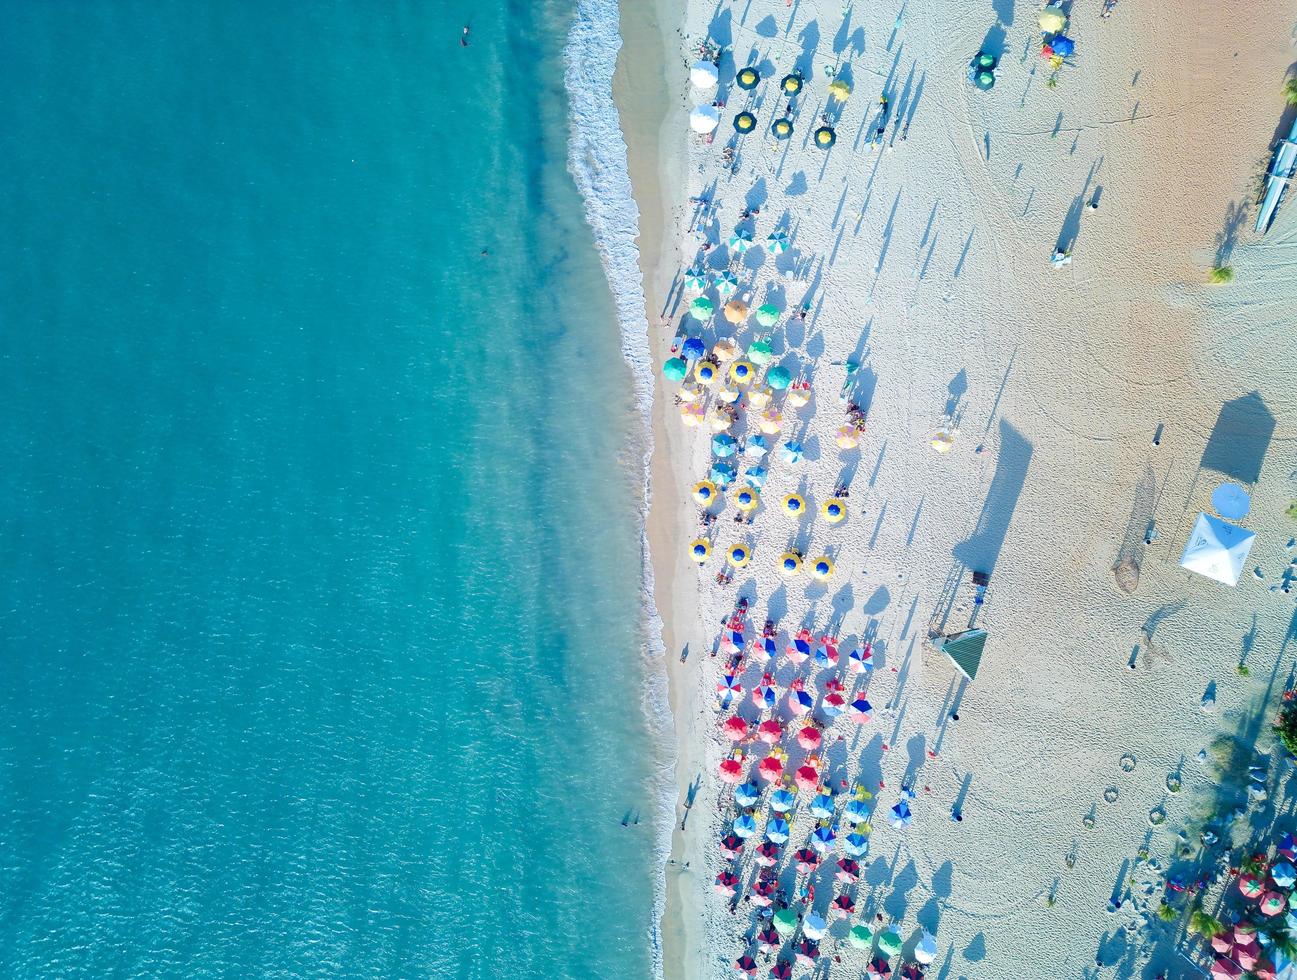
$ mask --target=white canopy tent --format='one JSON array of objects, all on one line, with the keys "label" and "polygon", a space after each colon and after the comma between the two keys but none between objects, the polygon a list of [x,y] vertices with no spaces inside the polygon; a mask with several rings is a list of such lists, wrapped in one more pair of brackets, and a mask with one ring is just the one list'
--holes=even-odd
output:
[{"label": "white canopy tent", "polygon": [[1201,512],[1190,534],[1180,562],[1181,566],[1196,573],[1231,586],[1237,585],[1255,539],[1254,532]]},{"label": "white canopy tent", "polygon": [[690,125],[694,132],[701,134],[706,134],[714,131],[719,123],[719,113],[715,106],[708,104],[696,106],[690,116]]},{"label": "white canopy tent", "polygon": [[691,84],[703,91],[709,91],[718,85],[718,72],[716,67],[712,62],[700,60],[691,67],[690,74]]}]

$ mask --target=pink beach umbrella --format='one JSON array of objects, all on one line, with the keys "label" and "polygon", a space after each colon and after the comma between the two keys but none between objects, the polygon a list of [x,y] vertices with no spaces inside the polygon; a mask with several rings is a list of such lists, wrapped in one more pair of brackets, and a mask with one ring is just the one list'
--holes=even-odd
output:
[{"label": "pink beach umbrella", "polygon": [[819,782],[819,773],[817,769],[810,765],[803,765],[796,770],[794,777],[797,787],[805,792],[812,793],[818,788]]},{"label": "pink beach umbrella", "polygon": [[813,967],[819,955],[819,949],[818,944],[808,939],[803,939],[799,944],[797,948],[796,959],[799,964],[809,967]]},{"label": "pink beach umbrella", "polygon": [[835,665],[839,662],[839,642],[836,636],[825,635],[820,638],[820,642],[823,646],[825,655],[829,663]]},{"label": "pink beach umbrella", "polygon": [[1231,958],[1241,967],[1246,970],[1252,970],[1258,963],[1261,953],[1259,944],[1254,940],[1249,944],[1236,947]]},{"label": "pink beach umbrella", "polygon": [[813,849],[808,847],[803,847],[794,854],[794,858],[797,864],[797,868],[800,873],[808,873],[814,870],[819,864],[821,857],[819,853]]},{"label": "pink beach umbrella", "polygon": [[773,841],[766,840],[759,845],[755,853],[755,860],[758,865],[764,867],[772,867],[778,862],[779,848]]},{"label": "pink beach umbrella", "polygon": [[1256,940],[1257,927],[1248,922],[1241,922],[1236,924],[1233,930],[1234,943],[1237,945],[1246,945]]},{"label": "pink beach umbrella", "polygon": [[820,746],[822,739],[820,732],[815,728],[811,726],[806,726],[801,729],[797,736],[798,744],[803,748],[809,750],[815,750]]},{"label": "pink beach umbrella", "polygon": [[1286,901],[1283,895],[1276,891],[1267,891],[1263,897],[1260,904],[1260,910],[1264,915],[1273,917],[1283,912],[1286,906]]},{"label": "pink beach umbrella", "polygon": [[857,881],[859,876],[859,866],[858,862],[851,858],[845,857],[838,861],[838,865],[839,869],[835,876],[838,881],[845,883],[853,883]]},{"label": "pink beach umbrella", "polygon": [[849,666],[854,673],[863,673],[871,669],[873,664],[871,643],[867,643],[861,648],[856,648],[851,651],[848,657]]},{"label": "pink beach umbrella", "polygon": [[726,630],[723,634],[720,646],[720,651],[728,655],[733,655],[742,652],[744,641],[744,637],[742,632],[733,630]]},{"label": "pink beach umbrella", "polygon": [[863,693],[856,696],[850,706],[850,716],[852,720],[858,724],[867,724],[872,720],[873,708],[866,696]]},{"label": "pink beach umbrella", "polygon": [[725,735],[732,741],[741,741],[747,737],[749,733],[749,724],[739,716],[735,715],[730,717],[724,722],[722,727]]},{"label": "pink beach umbrella", "polygon": [[1218,953],[1227,954],[1232,951],[1234,944],[1229,933],[1222,933],[1212,938],[1210,945],[1214,951]]},{"label": "pink beach umbrella", "polygon": [[1258,898],[1264,893],[1264,884],[1260,878],[1253,874],[1245,874],[1240,877],[1238,885],[1240,892],[1249,898]]},{"label": "pink beach umbrella", "polygon": [[755,885],[753,889],[752,898],[753,903],[760,906],[769,906],[772,902],[772,898],[776,891],[776,887],[773,881],[766,879],[761,879]]},{"label": "pink beach umbrella", "polygon": [[1232,980],[1241,976],[1243,971],[1241,967],[1228,959],[1218,956],[1213,963],[1211,970],[1211,980]]},{"label": "pink beach umbrella", "polygon": [[842,695],[835,690],[825,695],[822,706],[822,710],[825,715],[831,718],[835,718],[843,713],[846,709],[846,702]]},{"label": "pink beach umbrella", "polygon": [[732,872],[728,871],[722,871],[717,877],[714,884],[715,891],[728,897],[732,897],[735,893],[739,882],[738,876]]},{"label": "pink beach umbrella", "polygon": [[720,843],[720,848],[723,855],[728,858],[736,858],[741,851],[743,846],[743,840],[732,832],[723,837]]},{"label": "pink beach umbrella", "polygon": [[855,911],[855,906],[854,901],[850,895],[843,893],[836,897],[832,904],[832,908],[843,918],[850,916]]},{"label": "pink beach umbrella", "polygon": [[742,685],[738,682],[737,678],[731,675],[726,675],[722,679],[716,686],[718,695],[722,700],[728,697],[741,697],[743,692]]},{"label": "pink beach umbrella", "polygon": [[759,707],[766,710],[773,709],[777,701],[777,696],[774,689],[773,678],[768,674],[764,674],[760,682],[752,692],[752,701]]},{"label": "pink beach umbrella", "polygon": [[767,719],[761,723],[758,729],[758,736],[761,741],[767,744],[772,745],[777,744],[781,739],[783,735],[783,726],[775,719]]},{"label": "pink beach umbrella", "polygon": [[768,782],[776,782],[782,777],[784,769],[782,761],[776,756],[772,755],[762,759],[758,767],[758,772],[761,777]]},{"label": "pink beach umbrella", "polygon": [[735,970],[737,974],[744,976],[755,977],[758,969],[757,961],[750,955],[744,954],[735,961]]},{"label": "pink beach umbrella", "polygon": [[799,665],[803,663],[808,659],[812,652],[813,635],[809,629],[802,628],[795,634],[793,639],[786,649],[786,653],[792,662]]},{"label": "pink beach umbrella", "polygon": [[741,760],[732,756],[721,761],[719,768],[719,774],[722,781],[732,785],[736,785],[742,781],[743,773],[743,768]]}]

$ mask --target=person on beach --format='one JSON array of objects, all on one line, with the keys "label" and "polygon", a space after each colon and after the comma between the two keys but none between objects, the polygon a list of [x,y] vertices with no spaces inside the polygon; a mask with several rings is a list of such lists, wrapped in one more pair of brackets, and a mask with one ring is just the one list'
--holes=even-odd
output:
[{"label": "person on beach", "polygon": [[462,30],[460,41],[462,47],[469,47],[469,39],[470,27],[469,25],[465,25]]}]

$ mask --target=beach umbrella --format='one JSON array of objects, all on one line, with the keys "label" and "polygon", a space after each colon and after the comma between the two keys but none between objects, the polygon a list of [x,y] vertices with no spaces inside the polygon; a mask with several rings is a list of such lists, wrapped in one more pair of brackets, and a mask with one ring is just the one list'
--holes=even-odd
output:
[{"label": "beach umbrella", "polygon": [[720,779],[729,784],[736,785],[742,781],[742,761],[738,758],[730,757],[722,760],[719,766]]},{"label": "beach umbrella", "polygon": [[891,975],[891,967],[887,960],[880,957],[872,961],[868,966],[866,972],[866,976],[867,980],[888,980]]},{"label": "beach umbrella", "polygon": [[1217,956],[1214,961],[1210,973],[1212,980],[1232,980],[1241,976],[1243,971],[1242,967],[1223,957]]},{"label": "beach umbrella", "polygon": [[709,61],[699,60],[692,65],[690,72],[690,80],[693,85],[701,90],[706,91],[716,87],[718,83],[718,71],[716,65]]},{"label": "beach umbrella", "polygon": [[1286,901],[1283,895],[1276,891],[1267,891],[1261,900],[1260,909],[1263,914],[1269,917],[1275,916],[1283,912],[1286,906]]},{"label": "beach umbrella", "polygon": [[769,406],[773,397],[773,393],[767,388],[761,387],[759,388],[754,388],[749,392],[748,399],[748,406],[750,410],[763,410]]},{"label": "beach umbrella", "polygon": [[813,705],[813,699],[809,693],[803,690],[799,689],[790,692],[788,696],[788,703],[790,708],[795,715],[800,716],[804,715],[810,710]]},{"label": "beach umbrella", "polygon": [[694,298],[690,305],[689,311],[690,315],[699,320],[704,321],[710,318],[714,312],[714,305],[710,298],[703,296],[699,296]]},{"label": "beach umbrella", "polygon": [[797,913],[791,908],[784,908],[776,911],[772,919],[773,925],[779,934],[786,937],[794,932],[798,924]]},{"label": "beach umbrella", "polygon": [[733,413],[729,411],[722,404],[715,404],[707,414],[707,420],[708,426],[714,433],[725,432],[734,424],[735,420]]},{"label": "beach umbrella", "polygon": [[988,91],[993,88],[996,80],[995,72],[992,70],[982,68],[974,71],[972,79],[974,85],[981,91]]},{"label": "beach umbrella", "polygon": [[1263,894],[1264,888],[1263,882],[1256,875],[1250,874],[1245,874],[1240,877],[1238,886],[1241,893],[1250,898],[1258,898]]},{"label": "beach umbrella", "polygon": [[690,337],[685,340],[681,349],[681,355],[687,360],[697,360],[703,357],[706,352],[706,347],[704,343],[700,338],[694,337]]},{"label": "beach umbrella", "polygon": [[[832,796],[826,792],[820,791],[812,800],[808,807],[810,814],[819,819],[828,819],[832,817],[834,810],[834,801]],[[816,731],[813,727],[810,731]]]},{"label": "beach umbrella", "polygon": [[1280,839],[1277,847],[1278,853],[1286,858],[1290,861],[1297,861],[1297,836],[1287,831]]},{"label": "beach umbrella", "polygon": [[794,781],[799,789],[806,792],[814,792],[817,788],[819,784],[819,773],[813,766],[807,765],[803,765],[797,769],[794,775]]},{"label": "beach umbrella", "polygon": [[716,279],[715,286],[718,294],[723,298],[727,298],[733,295],[738,289],[738,280],[734,273],[726,269]]},{"label": "beach umbrella", "polygon": [[733,340],[728,338],[723,338],[715,343],[712,349],[712,353],[715,358],[722,363],[727,363],[735,358],[738,353],[737,347]]},{"label": "beach umbrella", "polygon": [[785,788],[781,787],[772,792],[769,802],[771,809],[776,812],[785,813],[792,809],[795,804],[795,795]]},{"label": "beach umbrella", "polygon": [[766,923],[757,934],[757,941],[760,945],[763,952],[771,952],[783,942],[771,923]]},{"label": "beach umbrella", "polygon": [[709,558],[711,551],[711,543],[705,539],[700,538],[693,541],[689,547],[689,555],[692,560],[699,564],[705,563]]},{"label": "beach umbrella", "polygon": [[820,862],[821,858],[820,854],[812,848],[807,847],[803,847],[794,854],[794,859],[797,864],[798,873],[808,873],[816,869]]},{"label": "beach umbrella", "polygon": [[781,844],[787,842],[790,832],[790,826],[787,819],[783,817],[774,817],[767,823],[766,832],[767,839],[776,844]]},{"label": "beach umbrella", "polygon": [[758,459],[765,455],[770,449],[770,441],[763,435],[759,434],[747,440],[744,451],[746,457]]},{"label": "beach umbrella", "polygon": [[754,364],[763,365],[767,364],[773,359],[773,351],[772,346],[768,338],[762,337],[755,340],[748,348],[748,357]]},{"label": "beach umbrella", "polygon": [[773,435],[778,433],[781,428],[782,415],[778,410],[772,409],[768,409],[762,412],[759,427],[762,432]]},{"label": "beach umbrella", "polygon": [[870,644],[866,644],[864,648],[854,648],[848,656],[848,661],[854,673],[863,673],[872,668],[872,648]]},{"label": "beach umbrella", "polygon": [[1286,861],[1276,864],[1271,870],[1270,875],[1275,884],[1281,888],[1287,889],[1292,888],[1297,881],[1297,871],[1291,863]]},{"label": "beach umbrella", "polygon": [[722,432],[713,436],[712,441],[712,451],[717,457],[724,458],[734,455],[737,450],[737,441],[732,435]]},{"label": "beach umbrella", "polygon": [[791,464],[795,464],[801,461],[804,457],[804,448],[800,442],[793,441],[786,443],[780,447],[780,453],[782,458],[787,462]]},{"label": "beach umbrella", "polygon": [[742,544],[737,543],[730,548],[727,559],[732,566],[741,568],[747,564],[751,557],[751,553],[747,546]]},{"label": "beach umbrella", "polygon": [[827,928],[827,923],[823,917],[814,912],[809,912],[805,917],[803,921],[803,934],[810,939],[814,941],[820,940],[824,935]]},{"label": "beach umbrella", "polygon": [[1256,967],[1261,954],[1260,946],[1254,938],[1250,943],[1243,946],[1236,946],[1232,952],[1232,959],[1245,970],[1251,970]]},{"label": "beach umbrella", "polygon": [[777,230],[769,235],[766,241],[767,247],[772,254],[779,254],[787,250],[789,246],[789,239],[787,233],[782,230]]},{"label": "beach umbrella", "polygon": [[715,365],[707,361],[699,360],[695,365],[694,372],[694,376],[697,383],[703,386],[711,386],[717,379],[718,375],[718,371]]},{"label": "beach umbrella", "polygon": [[680,406],[680,411],[683,421],[686,426],[695,427],[701,425],[706,413],[704,407],[700,404],[687,402]]},{"label": "beach umbrella", "polygon": [[810,845],[818,851],[824,853],[830,850],[835,839],[835,835],[830,827],[823,826],[819,826],[812,834],[809,841]]},{"label": "beach umbrella", "polygon": [[1242,487],[1234,483],[1226,483],[1220,485],[1212,493],[1211,498],[1212,506],[1219,516],[1229,521],[1238,521],[1247,516],[1251,506],[1250,497]]},{"label": "beach umbrella", "polygon": [[786,404],[796,408],[802,407],[809,403],[811,393],[809,385],[804,383],[793,385],[789,387],[786,397]]},{"label": "beach umbrella", "polygon": [[849,916],[855,911],[855,902],[849,894],[844,893],[837,896],[832,903],[832,907],[844,918]]},{"label": "beach umbrella", "polygon": [[836,524],[841,522],[846,516],[846,502],[840,498],[835,498],[826,499],[821,506],[820,511],[821,515],[826,522],[830,524]]},{"label": "beach umbrella", "polygon": [[813,561],[811,567],[812,574],[816,579],[823,580],[829,579],[834,573],[834,563],[826,556],[821,556]]},{"label": "beach umbrella", "polygon": [[824,698],[821,709],[825,715],[832,719],[841,715],[846,710],[845,700],[840,693],[834,691],[827,694]]},{"label": "beach umbrella", "polygon": [[1233,931],[1234,939],[1236,945],[1246,945],[1255,941],[1257,933],[1257,927],[1246,921],[1236,924]]},{"label": "beach umbrella", "polygon": [[806,726],[799,731],[797,737],[798,744],[803,748],[809,750],[816,750],[820,745],[822,740],[820,732],[815,728],[811,726]]},{"label": "beach umbrella", "polygon": [[763,486],[767,476],[767,472],[766,467],[759,467],[750,468],[745,475],[745,479],[749,486],[758,490]]},{"label": "beach umbrella", "polygon": [[838,864],[839,870],[835,876],[837,881],[849,884],[857,881],[859,876],[859,863],[853,859],[848,857],[839,859]]},{"label": "beach umbrella", "polygon": [[783,554],[780,559],[779,569],[782,576],[791,578],[795,576],[800,572],[802,565],[802,558],[795,552],[790,551]]},{"label": "beach umbrella", "polygon": [[836,141],[836,132],[831,126],[821,126],[814,131],[813,138],[816,146],[822,149],[827,149],[832,147]]},{"label": "beach umbrella", "polygon": [[751,362],[744,359],[737,359],[730,364],[729,373],[730,380],[738,384],[748,384],[755,378],[755,369]]},{"label": "beach umbrella", "polygon": [[732,123],[735,131],[741,134],[746,134],[751,132],[755,127],[757,121],[755,115],[748,111],[742,111],[735,116]]},{"label": "beach umbrella", "polygon": [[751,955],[744,954],[735,961],[735,969],[737,973],[749,976],[755,976],[758,968],[756,961]]},{"label": "beach umbrella", "polygon": [[742,686],[733,675],[726,675],[717,684],[717,689],[718,695],[726,704],[736,695],[741,696],[743,690]]},{"label": "beach umbrella", "polygon": [[943,430],[937,430],[934,434],[930,442],[930,447],[939,454],[947,455],[953,446],[953,437],[947,432]]},{"label": "beach umbrella", "polygon": [[733,299],[726,303],[723,312],[727,321],[734,324],[741,324],[746,318],[748,314],[748,308],[746,304],[739,300]]},{"label": "beach umbrella", "polygon": [[696,134],[708,134],[714,131],[719,123],[719,112],[717,108],[709,104],[703,104],[695,107],[690,115],[689,121],[690,127]]},{"label": "beach umbrella", "polygon": [[692,495],[695,502],[702,506],[709,506],[715,499],[718,491],[715,484],[707,480],[703,480],[695,484],[692,491]]},{"label": "beach umbrella", "polygon": [[1048,6],[1040,12],[1038,22],[1042,33],[1051,34],[1061,31],[1066,27],[1067,19],[1060,7]]},{"label": "beach umbrella", "polygon": [[740,487],[734,495],[734,501],[738,509],[746,513],[754,510],[758,505],[760,497],[758,492],[748,487]]},{"label": "beach umbrella", "polygon": [[764,303],[755,310],[755,318],[759,325],[767,328],[772,327],[777,323],[779,316],[779,309],[774,304],[768,303]]},{"label": "beach umbrella", "polygon": [[757,825],[754,817],[750,814],[745,813],[739,815],[734,821],[732,825],[732,831],[739,837],[745,839],[756,833],[757,829]]},{"label": "beach umbrella", "polygon": [[[791,662],[797,665],[804,663],[810,655],[810,644],[799,636],[786,648],[786,652]],[[799,681],[795,681],[792,690],[799,693],[803,690]]]},{"label": "beach umbrella", "polygon": [[779,118],[772,123],[771,132],[775,139],[782,141],[787,140],[793,135],[793,125],[791,121],[785,118]]},{"label": "beach umbrella", "polygon": [[716,876],[714,887],[717,892],[728,897],[732,897],[736,891],[736,887],[739,883],[739,879],[737,875],[730,871],[722,871]]},{"label": "beach umbrella", "polygon": [[855,426],[849,425],[844,425],[837,430],[835,437],[835,441],[840,448],[848,449],[855,448],[859,442],[859,432]]},{"label": "beach umbrella", "polygon": [[791,980],[793,973],[792,967],[787,961],[782,961],[775,964],[770,973],[771,980]]},{"label": "beach umbrella", "polygon": [[1289,911],[1285,914],[1284,926],[1290,934],[1297,932],[1297,912],[1294,912],[1290,907]]},{"label": "beach umbrella", "polygon": [[739,716],[735,715],[730,717],[723,723],[722,728],[726,737],[732,741],[741,741],[746,738],[749,732],[749,727],[747,722]]},{"label": "beach umbrella", "polygon": [[[753,245],[753,235],[751,231],[739,228],[734,231],[728,240],[728,245],[730,249],[741,254],[746,252]],[[738,320],[733,320],[730,322],[741,322]],[[744,314],[746,317],[746,306]]]},{"label": "beach umbrella", "polygon": [[779,780],[783,774],[783,765],[782,760],[777,757],[772,755],[762,759],[758,766],[758,772],[760,776],[768,782],[773,782]]},{"label": "beach umbrella", "polygon": [[900,936],[894,929],[889,927],[878,936],[878,943],[879,951],[889,959],[899,954],[903,944]]},{"label": "beach umbrella", "polygon": [[761,78],[759,71],[755,67],[749,66],[738,71],[735,81],[739,88],[745,90],[751,90],[760,82]]},{"label": "beach umbrella", "polygon": [[677,397],[682,401],[688,403],[699,401],[703,393],[703,389],[698,385],[690,383],[683,383],[677,392]]},{"label": "beach umbrella", "polygon": [[907,800],[902,800],[891,808],[891,825],[896,829],[902,829],[909,826],[914,821]]},{"label": "beach umbrella", "polygon": [[848,941],[851,946],[858,949],[871,949],[873,942],[873,934],[871,929],[867,925],[861,924],[857,924],[852,927],[848,935]]},{"label": "beach umbrella", "polygon": [[803,86],[804,80],[802,76],[798,71],[787,75],[781,79],[780,86],[783,93],[788,96],[793,96],[799,93]]},{"label": "beach umbrella", "polygon": [[754,688],[752,697],[753,703],[764,710],[772,710],[777,702],[777,695],[768,675],[766,675],[761,682]]},{"label": "beach umbrella", "polygon": [[790,372],[782,366],[776,366],[768,372],[766,380],[768,385],[775,390],[783,390],[787,389],[792,380]]},{"label": "beach umbrella", "polygon": [[838,78],[829,84],[828,91],[831,96],[843,102],[847,101],[851,94],[852,88],[849,82],[846,79]]},{"label": "beach umbrella", "polygon": [[676,357],[672,357],[665,362],[662,369],[664,377],[669,381],[678,382],[683,381],[687,373],[687,364],[682,358]]},{"label": "beach umbrella", "polygon": [[862,692],[852,702],[850,706],[850,715],[852,720],[859,724],[868,724],[872,719],[873,707]]},{"label": "beach umbrella", "polygon": [[798,945],[796,953],[796,960],[798,964],[807,967],[813,967],[819,954],[818,944],[808,939],[803,939]]},{"label": "beach umbrella", "polygon": [[741,394],[736,390],[727,386],[721,388],[717,393],[717,397],[719,401],[728,404],[735,403]]},{"label": "beach umbrella", "polygon": [[804,499],[798,494],[794,493],[790,493],[783,498],[782,505],[785,514],[792,517],[799,517],[803,515],[806,509],[806,504]]},{"label": "beach umbrella", "polygon": [[736,472],[732,464],[722,461],[718,461],[713,463],[709,471],[709,479],[722,488],[726,487],[735,479]]},{"label": "beach umbrella", "polygon": [[765,867],[772,867],[778,862],[779,847],[771,841],[764,841],[758,847],[755,853],[755,860],[758,865]]},{"label": "beach umbrella", "polygon": [[938,950],[935,936],[924,930],[920,939],[913,953],[914,959],[919,963],[925,965],[931,964],[935,960]]},{"label": "beach umbrella", "polygon": [[732,833],[729,833],[720,841],[720,848],[724,856],[731,859],[737,857],[741,851],[743,846],[743,840]]},{"label": "beach umbrella", "polygon": [[855,830],[844,838],[844,848],[847,854],[856,857],[862,857],[868,852],[869,844],[867,836]]},{"label": "beach umbrella", "polygon": [[1062,58],[1070,57],[1075,52],[1075,43],[1073,39],[1059,34],[1050,41],[1048,46],[1052,51],[1052,55]]},{"label": "beach umbrella", "polygon": [[734,792],[735,803],[742,807],[749,807],[754,805],[759,801],[761,793],[761,786],[751,779],[737,787]]},{"label": "beach umbrella", "polygon": [[697,291],[701,291],[705,289],[707,284],[706,279],[706,272],[704,268],[700,266],[689,267],[685,274],[684,283],[686,289]]},{"label": "beach umbrella", "polygon": [[752,899],[754,904],[764,907],[768,907],[776,890],[776,886],[774,881],[764,878],[757,881],[752,890]]}]

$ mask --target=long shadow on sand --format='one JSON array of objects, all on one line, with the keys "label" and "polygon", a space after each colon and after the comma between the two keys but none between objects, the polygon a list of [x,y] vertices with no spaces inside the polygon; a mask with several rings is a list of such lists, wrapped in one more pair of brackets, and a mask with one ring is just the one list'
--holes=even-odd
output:
[{"label": "long shadow on sand", "polygon": [[1275,418],[1260,395],[1256,391],[1223,404],[1201,458],[1200,467],[1245,484],[1253,484],[1259,480],[1261,470],[1276,424]]},{"label": "long shadow on sand", "polygon": [[1000,444],[996,470],[980,515],[972,536],[954,548],[952,554],[956,561],[965,567],[985,572],[989,575],[993,570],[1002,547],[1024,484],[1033,453],[1033,445],[1012,425],[1003,419],[1000,423]]}]

